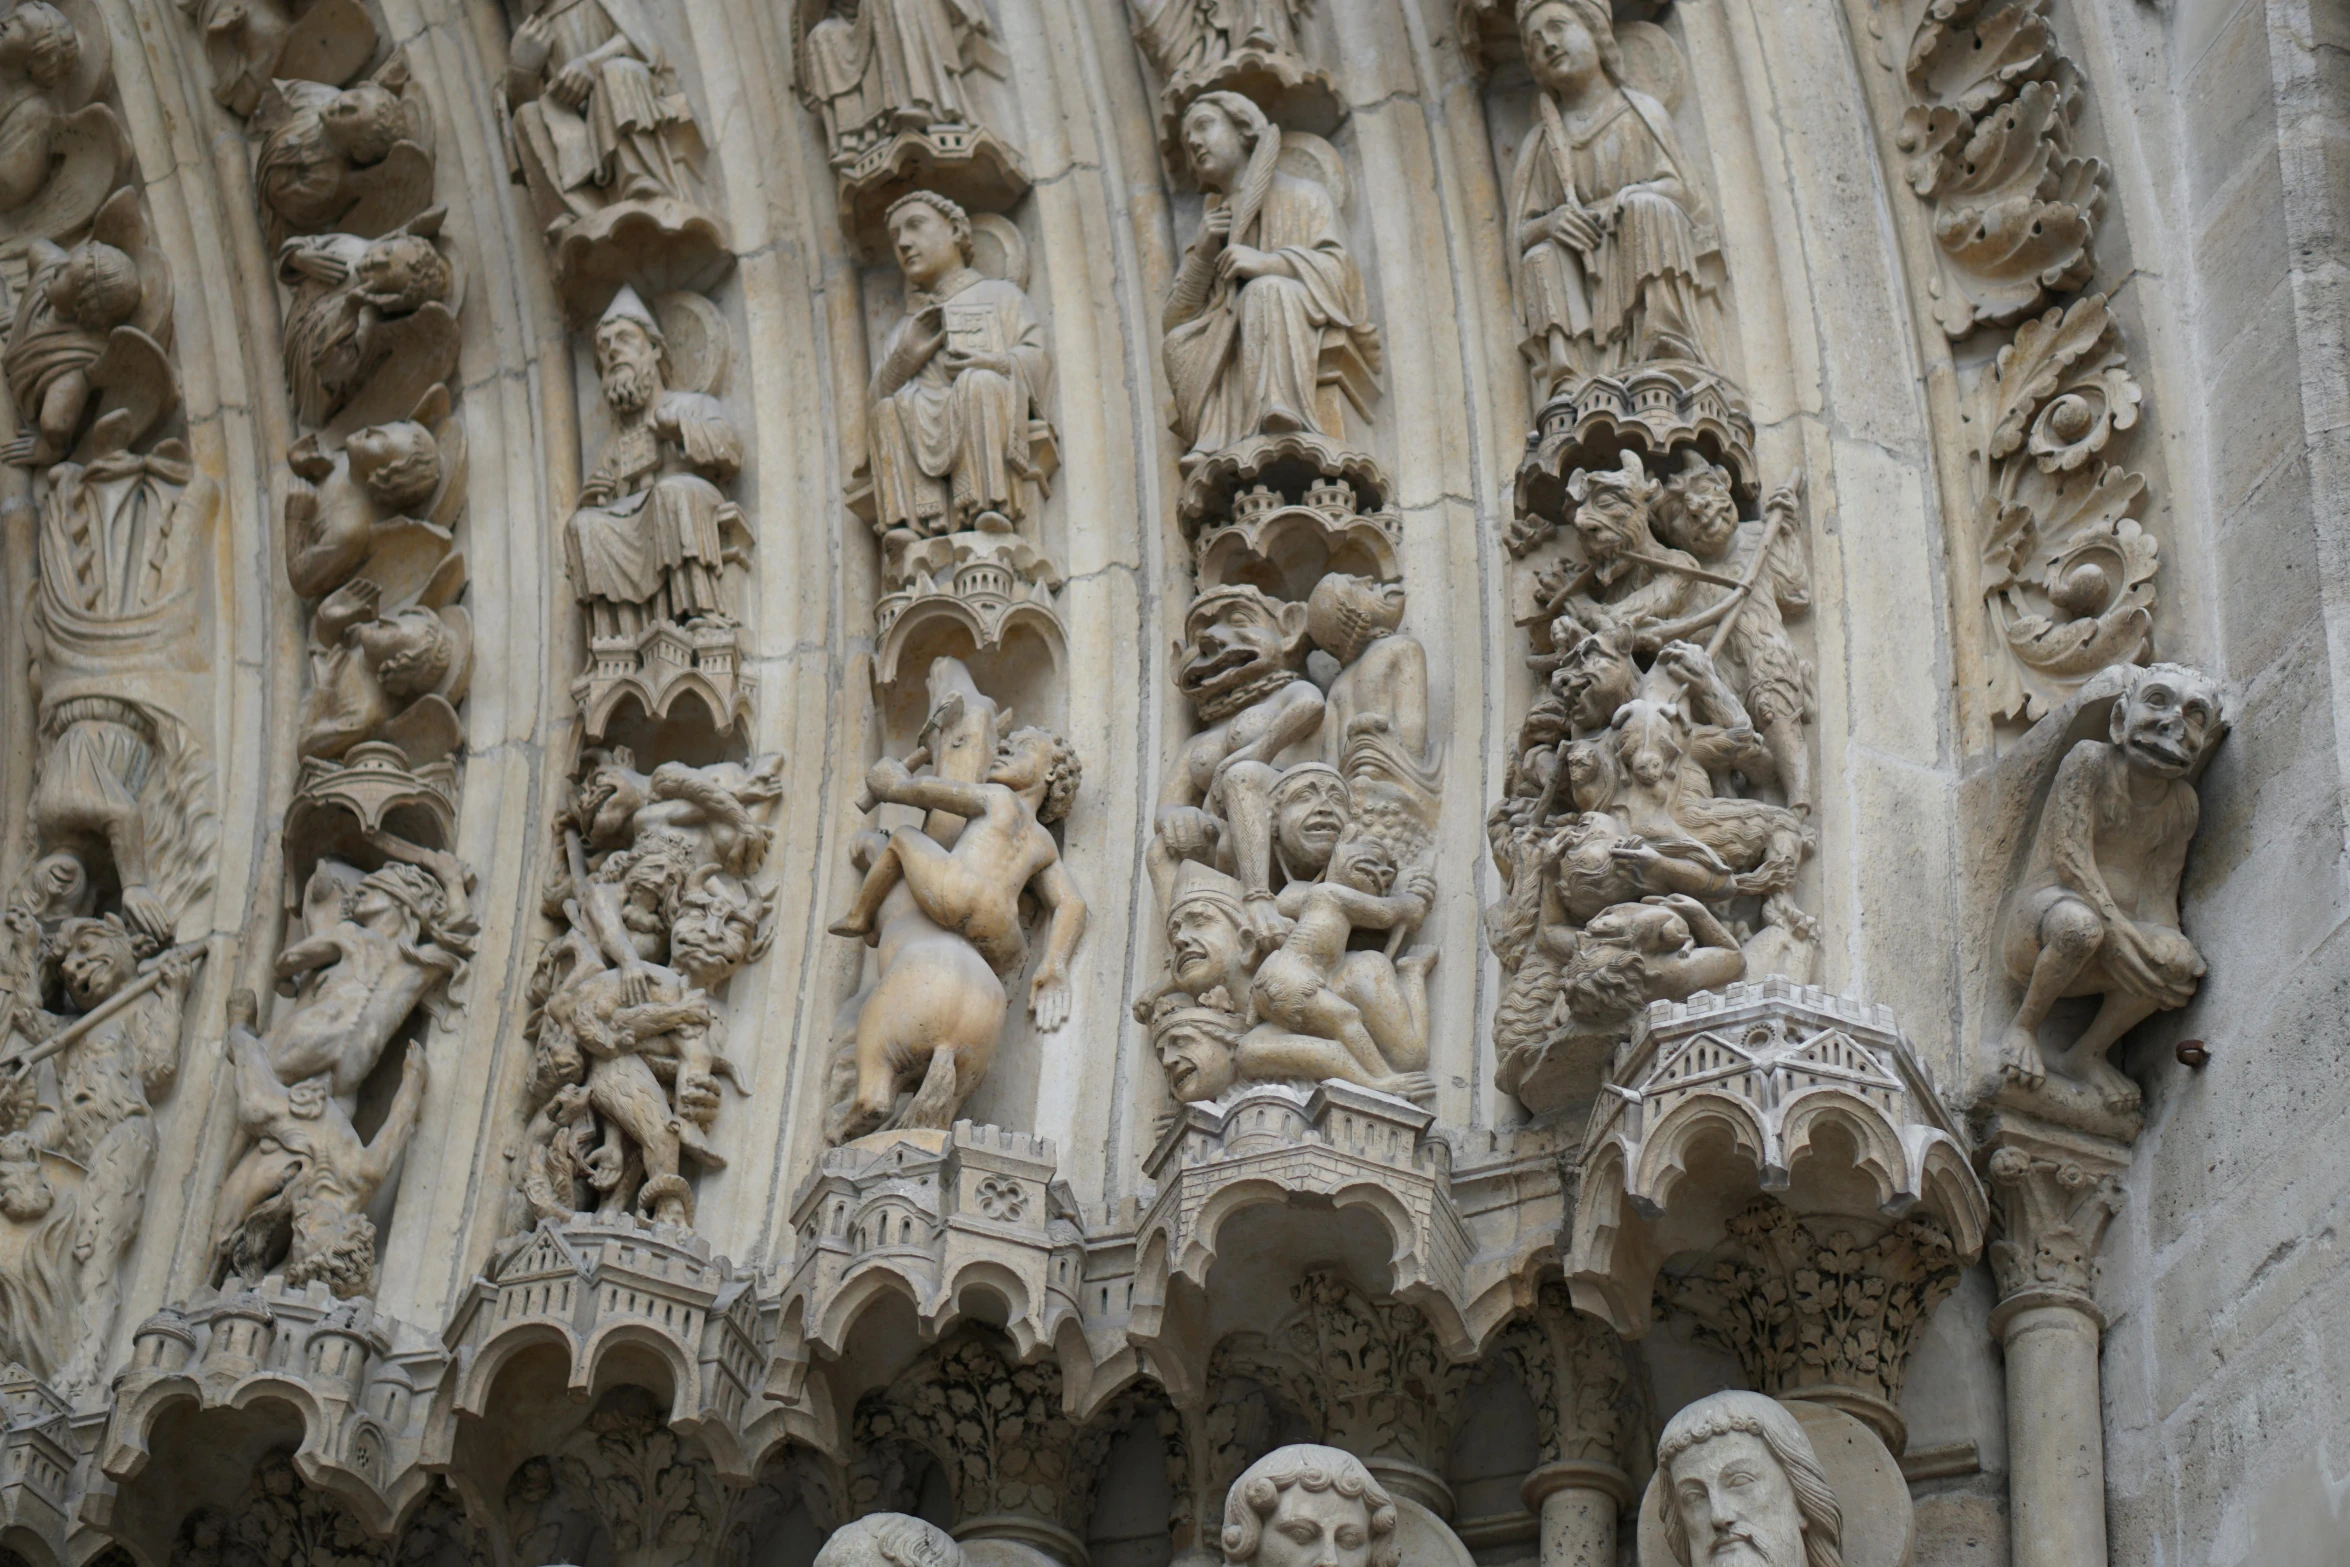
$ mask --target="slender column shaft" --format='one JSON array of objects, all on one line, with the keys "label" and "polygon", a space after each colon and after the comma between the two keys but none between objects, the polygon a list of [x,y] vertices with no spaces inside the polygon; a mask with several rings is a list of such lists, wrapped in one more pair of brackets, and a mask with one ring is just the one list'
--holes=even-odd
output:
[{"label": "slender column shaft", "polygon": [[2107,1554],[2099,1358],[2101,1319],[2088,1300],[2024,1296],[2006,1304],[1995,1322],[2005,1348],[2012,1567],[2107,1567]]},{"label": "slender column shaft", "polygon": [[1547,1464],[1531,1473],[1522,1486],[1522,1495],[1528,1507],[1537,1511],[1540,1522],[1540,1567],[1616,1567],[1618,1516],[1630,1497],[1630,1479],[1615,1466],[1590,1462],[1563,1461]]}]

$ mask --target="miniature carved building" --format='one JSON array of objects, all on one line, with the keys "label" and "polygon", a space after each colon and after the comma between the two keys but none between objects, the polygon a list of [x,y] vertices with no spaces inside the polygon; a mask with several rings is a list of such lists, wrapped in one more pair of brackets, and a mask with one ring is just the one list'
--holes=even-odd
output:
[{"label": "miniature carved building", "polygon": [[1649,1567],[1726,1560],[1895,1567],[2335,1562],[2350,1433],[2341,975],[2350,969],[2350,587],[2343,579],[2350,92],[2339,0],[693,0],[0,0],[0,1567],[1211,1567]]}]

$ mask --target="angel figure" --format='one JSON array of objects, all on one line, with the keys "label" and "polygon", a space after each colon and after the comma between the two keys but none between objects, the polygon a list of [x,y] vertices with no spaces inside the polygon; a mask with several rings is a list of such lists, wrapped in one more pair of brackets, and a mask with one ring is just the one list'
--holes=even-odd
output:
[{"label": "angel figure", "polygon": [[61,7],[43,0],[21,0],[0,19],[0,237],[58,240],[81,229],[120,183],[129,165],[128,142],[115,111],[97,99],[106,87],[111,66],[104,23],[80,5]]},{"label": "angel figure", "polygon": [[313,619],[313,677],[304,699],[296,747],[299,755],[339,761],[357,744],[391,739],[414,759],[439,759],[463,743],[455,708],[470,676],[471,630],[462,608],[382,607],[378,585],[358,577],[323,600]]},{"label": "angel figure", "polygon": [[178,0],[201,30],[215,100],[238,117],[252,116],[275,78],[297,72],[307,80],[337,84],[350,82],[376,53],[379,38],[363,0]]},{"label": "angel figure", "polygon": [[[279,278],[291,291],[284,333],[285,367],[297,418],[312,428],[322,427],[366,393],[374,392],[356,410],[362,421],[377,413],[384,401],[405,412],[429,386],[447,382],[454,375],[458,339],[453,303],[455,272],[435,242],[444,212],[433,207],[390,233],[372,240],[345,233],[294,237],[278,253]],[[389,368],[385,388],[370,386],[378,371]]]},{"label": "angel figure", "polygon": [[367,79],[344,88],[312,80],[275,81],[263,94],[250,124],[261,140],[255,178],[268,219],[268,242],[276,249],[293,236],[337,232],[372,240],[397,228],[431,207],[434,175],[431,116],[403,52],[397,52]]},{"label": "angel figure", "polygon": [[322,598],[361,576],[377,585],[382,602],[393,608],[415,600],[437,607],[455,597],[464,581],[464,560],[456,549],[450,526],[462,509],[464,469],[463,431],[450,416],[447,390],[437,386],[412,417],[356,429],[337,448],[313,434],[296,442],[288,454],[289,479],[284,507],[284,545],[289,582],[304,599]]},{"label": "angel figure", "polygon": [[1517,12],[1524,54],[1536,82],[1537,118],[1513,168],[1509,196],[1524,354],[1539,403],[1581,378],[1664,361],[1708,369],[1721,363],[1714,341],[1711,291],[1699,272],[1698,200],[1663,104],[1628,83],[1608,0],[1522,0]]},{"label": "angel figure", "polygon": [[1043,479],[1031,453],[1030,422],[1042,416],[1052,370],[1042,328],[1024,292],[1013,283],[975,270],[972,224],[960,205],[929,191],[916,191],[890,205],[885,222],[905,280],[907,314],[892,330],[871,381],[869,435],[878,527],[921,535],[973,529],[1009,533],[1026,514],[1027,488]]},{"label": "angel figure", "polygon": [[1381,341],[1370,317],[1363,281],[1341,232],[1337,205],[1327,185],[1282,168],[1283,134],[1256,104],[1235,92],[1210,92],[1193,101],[1182,119],[1182,141],[1195,175],[1209,196],[1203,224],[1185,254],[1164,311],[1164,362],[1177,404],[1172,423],[1192,462],[1257,435],[1305,431],[1339,437],[1320,394],[1326,353],[1349,348],[1369,375],[1378,369]]},{"label": "angel figure", "polygon": [[42,244],[34,248],[34,273],[20,300],[14,328],[0,365],[26,430],[0,454],[13,464],[40,469],[66,458],[95,403],[100,363],[118,330],[132,330],[145,300],[145,283],[137,261],[122,249],[94,237],[69,253]]}]

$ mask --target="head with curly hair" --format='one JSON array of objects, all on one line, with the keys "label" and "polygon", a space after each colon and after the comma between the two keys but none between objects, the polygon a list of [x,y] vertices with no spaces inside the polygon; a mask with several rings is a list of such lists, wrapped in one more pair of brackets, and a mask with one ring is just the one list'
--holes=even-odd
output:
[{"label": "head with curly hair", "polygon": [[1727,1390],[1686,1406],[1667,1424],[1657,1448],[1658,1499],[1667,1547],[1681,1567],[1701,1560],[1724,1567],[1843,1567],[1840,1509],[1810,1441],[1794,1415],[1777,1401],[1757,1393]]},{"label": "head with curly hair", "polygon": [[1357,1457],[1337,1448],[1308,1444],[1280,1447],[1251,1465],[1227,1491],[1221,1546],[1225,1564],[1263,1563],[1263,1567],[1299,1567],[1333,1560],[1341,1567],[1400,1567],[1401,1553],[1397,1536],[1398,1512],[1390,1496]]},{"label": "head with curly hair", "polygon": [[829,1537],[816,1555],[814,1567],[965,1567],[967,1559],[960,1545],[938,1528],[920,1519],[905,1514],[873,1513],[844,1525]]},{"label": "head with curly hair", "polygon": [[105,331],[130,320],[143,299],[143,282],[136,262],[125,250],[93,239],[76,248],[52,276],[47,293],[54,311],[90,331]]},{"label": "head with curly hair", "polygon": [[1041,787],[1043,793],[1035,809],[1038,822],[1046,826],[1067,817],[1082,779],[1082,764],[1071,746],[1048,730],[1031,726],[1015,730],[1003,740],[988,780],[1021,791]]},{"label": "head with curly hair", "polygon": [[355,270],[361,296],[384,311],[396,314],[412,312],[431,302],[447,300],[455,284],[451,265],[430,236],[412,233],[395,233],[372,241],[360,258]]},{"label": "head with curly hair", "polygon": [[965,209],[947,197],[919,189],[897,199],[885,212],[884,226],[904,276],[917,288],[929,288],[959,266],[971,266],[975,253],[972,225]]}]

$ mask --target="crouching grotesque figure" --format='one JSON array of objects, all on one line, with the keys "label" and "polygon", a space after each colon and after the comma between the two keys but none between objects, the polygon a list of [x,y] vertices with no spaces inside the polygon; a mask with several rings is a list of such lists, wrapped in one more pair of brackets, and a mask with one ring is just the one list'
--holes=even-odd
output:
[{"label": "crouching grotesque figure", "polygon": [[[2036,829],[2025,874],[2009,906],[2003,940],[2005,966],[2026,992],[2002,1045],[2002,1069],[2035,1087],[2051,1068],[2086,1085],[2112,1106],[2135,1106],[2138,1087],[2108,1062],[2105,1054],[2127,1031],[2155,1012],[2184,1006],[2193,996],[2206,964],[2180,929],[2178,893],[2186,852],[2200,818],[2194,778],[2225,731],[2223,691],[2211,677],[2181,665],[2159,664],[2131,670],[2111,709],[2108,740],[2082,739],[2059,762]],[[2056,1000],[2093,994],[2103,1002],[2085,1032],[2066,1049],[2043,1057],[2036,1032]]]}]

